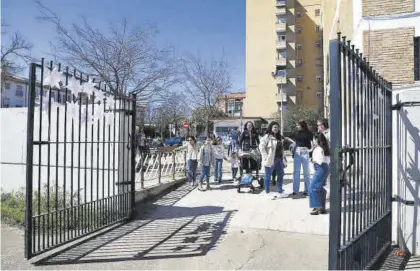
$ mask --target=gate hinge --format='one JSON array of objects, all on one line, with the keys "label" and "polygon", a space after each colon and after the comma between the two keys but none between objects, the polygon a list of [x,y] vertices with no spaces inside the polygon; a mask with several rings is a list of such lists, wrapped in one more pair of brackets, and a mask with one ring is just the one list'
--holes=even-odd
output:
[{"label": "gate hinge", "polygon": [[399,202],[405,205],[410,206],[414,206],[414,200],[412,201],[403,199],[400,197],[396,195],[395,194],[393,198],[392,196],[392,202]]}]

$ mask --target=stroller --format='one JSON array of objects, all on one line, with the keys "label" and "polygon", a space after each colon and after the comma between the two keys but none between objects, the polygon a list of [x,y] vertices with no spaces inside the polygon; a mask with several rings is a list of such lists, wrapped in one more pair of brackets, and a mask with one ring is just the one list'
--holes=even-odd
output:
[{"label": "stroller", "polygon": [[[264,180],[263,177],[259,177],[259,170],[261,166],[262,157],[258,147],[251,147],[249,151],[245,151],[239,154],[240,159],[241,157],[240,174],[240,181],[237,188],[238,193],[241,193],[241,188],[246,187],[251,189],[252,193],[256,192],[255,191],[255,187],[253,185],[253,180],[258,180],[259,186],[263,187]],[[244,168],[247,174],[243,175]],[[253,171],[255,171],[255,175],[251,175]]]}]

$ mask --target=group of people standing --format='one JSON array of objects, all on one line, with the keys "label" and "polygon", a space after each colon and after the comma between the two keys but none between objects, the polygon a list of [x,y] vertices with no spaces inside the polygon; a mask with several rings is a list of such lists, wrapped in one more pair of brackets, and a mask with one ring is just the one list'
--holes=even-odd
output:
[{"label": "group of people standing", "polygon": [[[293,190],[292,195],[295,196],[299,193],[300,185],[301,168],[303,168],[304,182],[304,187],[303,196],[309,196],[309,203],[312,215],[324,214],[326,212],[325,208],[327,195],[325,187],[328,179],[330,158],[329,137],[328,120],[324,119],[319,119],[317,123],[318,132],[314,134],[310,131],[305,121],[299,121],[296,125],[296,130],[291,137],[285,137],[280,133],[279,124],[276,122],[271,122],[267,129],[266,134],[262,139],[259,148],[262,155],[262,165],[265,169],[264,182],[265,194],[270,195],[270,181],[273,170],[277,176],[277,188],[278,194],[274,197],[281,198],[289,197],[283,189],[284,168],[285,166],[284,157],[284,150],[287,144],[292,152],[293,158]],[[311,155],[314,168],[314,173],[311,180],[310,171],[310,163]]]},{"label": "group of people standing", "polygon": [[[196,186],[197,168],[202,167],[199,182],[199,189],[203,191],[210,190],[210,168],[214,167],[216,183],[222,183],[222,169],[224,160],[230,161],[232,170],[232,177],[235,182],[239,167],[249,174],[259,166],[256,159],[249,159],[239,156],[240,152],[258,149],[261,155],[261,168],[264,173],[264,179],[263,186],[266,194],[271,197],[270,184],[271,177],[275,172],[278,193],[273,197],[278,198],[285,198],[289,196],[283,189],[284,169],[286,165],[284,150],[290,149],[293,156],[293,196],[299,195],[301,170],[303,168],[304,186],[303,196],[308,196],[312,215],[324,214],[327,194],[325,187],[328,179],[330,158],[329,137],[328,120],[320,119],[317,123],[318,133],[312,133],[305,121],[299,121],[296,125],[296,131],[289,137],[285,137],[281,134],[279,122],[270,122],[265,135],[260,138],[252,122],[247,122],[242,133],[234,131],[229,149],[229,156],[225,155],[221,138],[209,135],[201,147],[194,136],[189,136],[186,144],[178,149],[187,149],[188,179],[190,185]],[[310,169],[311,157],[314,168],[314,172],[311,179]],[[202,185],[205,179],[207,188]]]}]

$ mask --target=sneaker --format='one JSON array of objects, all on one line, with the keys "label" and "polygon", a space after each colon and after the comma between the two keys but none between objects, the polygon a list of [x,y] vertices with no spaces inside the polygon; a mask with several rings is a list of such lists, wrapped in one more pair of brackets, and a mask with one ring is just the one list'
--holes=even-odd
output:
[{"label": "sneaker", "polygon": [[206,190],[211,190],[211,189],[210,185],[207,185],[206,188]]},{"label": "sneaker", "polygon": [[198,186],[198,189],[202,191],[204,190],[203,187],[204,186],[200,183]]},{"label": "sneaker", "polygon": [[283,192],[279,192],[276,196],[276,198],[287,198],[289,195],[287,193]]}]

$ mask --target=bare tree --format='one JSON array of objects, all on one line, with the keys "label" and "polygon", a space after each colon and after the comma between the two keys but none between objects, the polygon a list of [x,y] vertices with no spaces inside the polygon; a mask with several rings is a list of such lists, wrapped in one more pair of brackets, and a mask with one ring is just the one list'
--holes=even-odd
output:
[{"label": "bare tree", "polygon": [[217,110],[216,103],[218,95],[225,93],[231,88],[232,84],[229,66],[223,57],[217,60],[207,62],[199,56],[188,54],[183,60],[182,71],[183,77],[182,79],[185,89],[193,108],[198,108],[201,110],[195,111],[201,114],[195,114],[196,121],[204,123],[206,134],[208,131],[209,122],[215,113],[218,114],[220,110]]},{"label": "bare tree", "polygon": [[152,26],[130,27],[125,18],[117,25],[111,23],[109,31],[103,32],[91,26],[86,19],[82,18],[82,24],[73,23],[70,28],[63,25],[57,14],[37,0],[37,2],[41,14],[38,19],[56,26],[57,35],[57,43],[54,47],[55,53],[61,61],[75,68],[86,70],[94,77],[99,77],[100,81],[105,82],[112,93],[136,93],[138,100],[149,101],[154,97],[165,91],[176,82],[176,63],[172,47],[160,48],[153,42],[158,30]]},{"label": "bare tree", "polygon": [[[25,66],[22,64],[29,62],[31,59],[30,53],[33,45],[26,41],[18,32],[14,32],[10,38],[9,43],[6,38],[6,42],[2,42],[1,49],[1,78],[2,82],[1,87],[2,93],[4,89],[4,84],[8,79],[12,75],[19,73],[24,70]],[[2,36],[5,37],[7,36],[7,32],[3,30],[7,27],[2,21]]]},{"label": "bare tree", "polygon": [[[179,93],[171,92],[168,97],[165,101],[155,108],[155,113],[156,111],[158,116],[157,120],[166,124],[167,125],[172,124],[175,129],[175,133],[177,133],[183,121],[187,118],[189,109],[185,103],[185,96],[183,93]],[[155,124],[158,125],[158,123]]]}]

